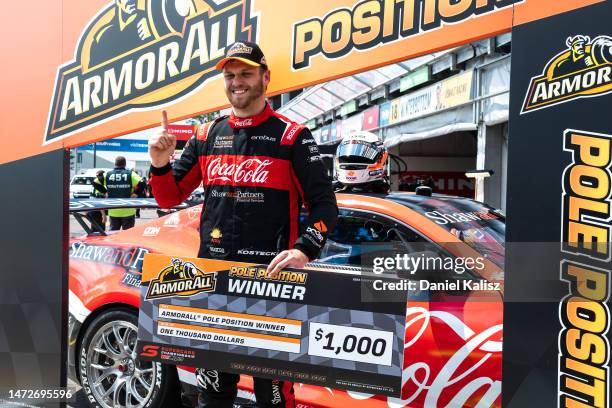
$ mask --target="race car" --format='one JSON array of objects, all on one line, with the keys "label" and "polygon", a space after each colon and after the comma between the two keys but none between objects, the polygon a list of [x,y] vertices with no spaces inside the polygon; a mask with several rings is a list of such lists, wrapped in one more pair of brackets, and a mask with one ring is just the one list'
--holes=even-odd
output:
[{"label": "race car", "polygon": [[[414,258],[450,259],[451,268],[440,267],[407,270],[401,266],[389,272],[432,284],[409,293],[406,310],[406,329],[402,383],[403,399],[340,390],[296,383],[294,387],[297,407],[501,407],[503,276],[505,222],[503,213],[476,201],[457,197],[408,193],[383,194],[338,194],[339,219],[318,259],[307,267],[326,267],[338,272],[352,268],[370,268],[373,257],[393,257],[399,253],[407,254]],[[157,407],[194,406],[197,393],[195,367],[164,365],[136,359],[140,277],[144,255],[151,252],[194,258],[198,252],[201,205],[184,208],[126,231],[109,234],[90,228],[84,219],[83,211],[124,206],[156,208],[154,199],[127,199],[123,200],[71,200],[71,211],[89,234],[69,241],[69,340],[68,367],[69,377],[80,382],[92,407]],[[244,404],[254,400],[252,378],[241,375],[238,397]],[[478,260],[479,264],[466,264],[465,259]]]}]

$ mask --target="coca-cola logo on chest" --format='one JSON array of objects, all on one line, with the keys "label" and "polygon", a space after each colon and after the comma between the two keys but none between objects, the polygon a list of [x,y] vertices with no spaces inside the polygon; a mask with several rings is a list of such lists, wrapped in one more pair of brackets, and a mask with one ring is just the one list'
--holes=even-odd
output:
[{"label": "coca-cola logo on chest", "polygon": [[207,174],[208,182],[221,181],[237,183],[254,183],[263,184],[268,181],[269,171],[268,166],[272,164],[271,160],[255,158],[246,158],[241,161],[238,158],[236,162],[227,162],[218,157],[208,163]]}]

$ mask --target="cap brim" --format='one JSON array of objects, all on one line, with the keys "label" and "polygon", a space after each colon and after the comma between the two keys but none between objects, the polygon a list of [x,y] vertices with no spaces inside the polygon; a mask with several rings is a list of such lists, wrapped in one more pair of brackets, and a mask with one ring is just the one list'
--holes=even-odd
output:
[{"label": "cap brim", "polygon": [[215,66],[216,69],[222,69],[227,62],[231,60],[237,60],[251,66],[258,67],[262,65],[260,64],[245,58],[237,57],[226,57],[219,61]]}]

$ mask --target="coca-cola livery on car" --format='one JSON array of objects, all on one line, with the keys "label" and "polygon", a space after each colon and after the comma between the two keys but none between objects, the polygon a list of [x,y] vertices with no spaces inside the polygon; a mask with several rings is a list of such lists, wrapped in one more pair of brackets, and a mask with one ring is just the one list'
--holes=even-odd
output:
[{"label": "coca-cola livery on car", "polygon": [[[501,403],[502,304],[504,245],[504,216],[485,205],[468,199],[448,196],[425,196],[409,193],[393,193],[386,195],[337,194],[338,220],[316,262],[326,264],[340,272],[348,265],[361,266],[380,253],[367,253],[370,243],[392,244],[398,251],[415,256],[425,248],[451,258],[481,258],[483,266],[458,274],[453,271],[424,271],[413,279],[435,282],[458,282],[457,286],[423,288],[411,294],[407,304],[403,380],[404,400],[383,396],[343,391],[302,384],[295,384],[296,405],[300,407],[500,407]],[[69,375],[81,383],[92,406],[106,407],[119,406],[160,407],[178,406],[179,402],[193,406],[198,378],[193,367],[177,367],[140,361],[135,354],[140,277],[143,255],[149,252],[195,257],[200,244],[199,225],[202,206],[195,206],[169,214],[129,230],[106,236],[89,236],[71,240],[70,248],[70,288]],[[244,401],[254,400],[252,378],[243,375],[239,384],[239,398]],[[218,191],[230,200],[257,199],[257,192]],[[272,256],[266,248],[241,248],[245,255]],[[221,231],[214,231],[210,240],[223,241]],[[75,210],[88,207],[73,199]],[[484,281],[494,290],[478,290]],[[249,177],[261,177],[261,170],[254,172]],[[139,201],[130,201],[123,205],[136,205]],[[217,171],[223,178],[227,172]]]}]

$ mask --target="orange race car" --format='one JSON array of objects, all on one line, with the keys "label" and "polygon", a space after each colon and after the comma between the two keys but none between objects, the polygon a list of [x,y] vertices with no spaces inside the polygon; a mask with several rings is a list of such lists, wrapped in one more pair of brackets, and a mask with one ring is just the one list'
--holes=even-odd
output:
[{"label": "orange race car", "polygon": [[[471,199],[437,195],[430,196],[411,193],[392,193],[385,195],[338,194],[339,219],[318,261],[339,272],[354,267],[368,268],[373,256],[379,255],[376,243],[393,246],[397,250],[416,258],[430,254],[447,259],[480,259],[479,266],[454,262],[454,269],[421,269],[417,274],[420,281],[432,282],[409,295],[406,311],[406,329],[403,377],[404,399],[338,390],[303,384],[294,384],[297,407],[480,407],[501,406],[503,278],[505,219],[502,213]],[[83,220],[82,212],[94,208],[114,208],[124,206],[156,208],[154,199],[70,200],[71,211],[88,231],[87,236],[71,240],[69,252],[69,342],[68,365],[69,376],[81,384],[92,407],[156,407],[193,406],[197,381],[194,368],[147,362],[136,359],[137,321],[138,317],[140,276],[144,255],[149,252],[189,257],[195,257],[198,252],[201,205],[185,208],[125,231],[107,235],[93,232]],[[251,377],[243,376],[239,384],[239,400],[247,405],[254,400]]]}]

